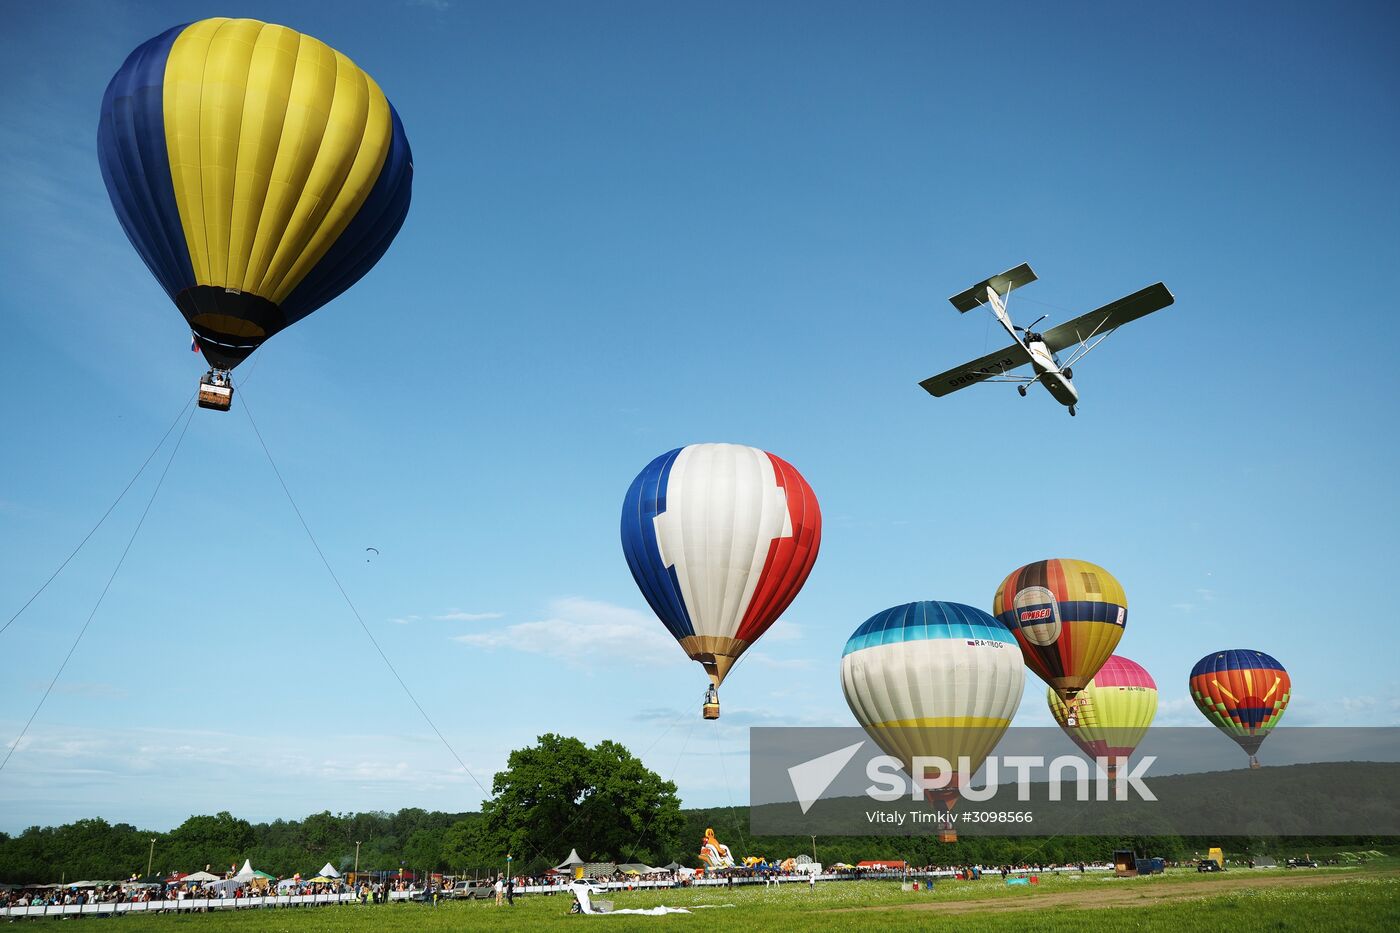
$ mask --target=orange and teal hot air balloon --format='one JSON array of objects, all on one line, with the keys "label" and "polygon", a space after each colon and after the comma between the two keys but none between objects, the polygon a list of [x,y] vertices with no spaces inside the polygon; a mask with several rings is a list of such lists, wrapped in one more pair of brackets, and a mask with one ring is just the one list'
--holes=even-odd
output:
[{"label": "orange and teal hot air balloon", "polygon": [[1110,780],[1116,776],[1118,758],[1129,758],[1153,722],[1158,703],[1158,691],[1154,680],[1142,666],[1127,658],[1115,655],[1107,660],[1087,686],[1079,692],[1076,725],[1068,725],[1070,708],[1051,687],[1047,691],[1047,699],[1052,715],[1068,736],[1090,757],[1106,759],[1106,769]]},{"label": "orange and teal hot air balloon", "polygon": [[287,27],[246,19],[212,18],[173,28],[137,47],[113,77],[102,101],[98,134],[99,163],[113,207],[132,244],[185,319],[208,363],[219,372],[233,369],[274,334],[312,313],[358,281],[385,253],[404,221],[411,200],[412,156],[400,119],[376,82],[341,52]]},{"label": "orange and teal hot air balloon", "polygon": [[993,614],[1014,633],[1027,666],[1053,689],[1069,706],[1069,724],[1074,725],[1076,698],[1113,653],[1123,633],[1127,617],[1127,601],[1123,587],[1107,570],[1090,562],[1071,559],[1049,559],[1028,564],[1012,572],[1002,583],[994,596]]},{"label": "orange and teal hot air balloon", "polygon": [[1216,652],[1201,659],[1192,670],[1189,683],[1192,698],[1205,717],[1223,731],[1249,755],[1251,769],[1260,767],[1256,754],[1261,744],[1280,719],[1291,698],[1291,683],[1288,673],[1278,661],[1269,655],[1253,649],[1234,649]]}]

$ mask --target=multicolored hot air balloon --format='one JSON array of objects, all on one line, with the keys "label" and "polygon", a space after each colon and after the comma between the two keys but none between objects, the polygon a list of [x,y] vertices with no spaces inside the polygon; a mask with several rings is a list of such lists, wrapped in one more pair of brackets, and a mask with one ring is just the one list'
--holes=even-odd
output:
[{"label": "multicolored hot air balloon", "polygon": [[633,577],[653,610],[691,659],[702,663],[711,680],[704,707],[705,719],[719,717],[718,688],[740,655],[778,619],[801,589],[818,555],[822,520],[816,497],[799,472],[780,457],[755,448],[729,444],[698,444],[675,449],[654,459],[634,480],[624,500],[621,523],[622,546]]},{"label": "multicolored hot air balloon", "polygon": [[1079,695],[1076,724],[1069,725],[1069,707],[1053,688],[1047,688],[1047,700],[1051,713],[1066,734],[1091,758],[1106,758],[1106,770],[1110,780],[1115,779],[1119,758],[1127,759],[1145,735],[1154,718],[1158,703],[1158,691],[1154,680],[1142,666],[1129,659],[1115,655],[1109,658]]},{"label": "multicolored hot air balloon", "polygon": [[1123,633],[1127,617],[1127,600],[1122,586],[1107,570],[1091,562],[1069,559],[1049,559],[1028,564],[1012,572],[1002,583],[994,596],[993,613],[1015,636],[1027,665],[1065,701],[1069,709],[1069,724],[1074,725],[1076,698],[1111,655]]},{"label": "multicolored hot air balloon", "polygon": [[[950,812],[964,787],[985,760],[1009,726],[1022,697],[1025,679],[1023,662],[1009,631],[984,611],[958,603],[927,601],[897,606],[872,616],[853,633],[842,652],[841,678],[844,695],[855,717],[883,752],[902,761],[910,778],[929,778],[912,773],[915,756],[942,757],[956,770],[945,789],[927,791],[927,797]],[[939,841],[952,842],[958,838],[950,821],[944,819],[939,832]],[[959,768],[959,757],[967,757],[967,769]]]},{"label": "multicolored hot air balloon", "polygon": [[113,207],[130,241],[186,320],[211,368],[200,404],[226,410],[233,394],[229,372],[273,335],[310,314],[358,281],[384,254],[404,221],[411,199],[412,157],[399,117],[375,81],[339,51],[292,29],[248,19],[212,18],[173,28],[137,47],[113,77],[102,101],[98,135],[99,163]]},{"label": "multicolored hot air balloon", "polygon": [[1235,741],[1248,754],[1251,770],[1260,767],[1256,754],[1261,744],[1280,719],[1291,698],[1291,683],[1288,673],[1276,659],[1262,652],[1249,649],[1234,649],[1217,652],[1202,658],[1192,669],[1189,684],[1192,698],[1205,717]]}]

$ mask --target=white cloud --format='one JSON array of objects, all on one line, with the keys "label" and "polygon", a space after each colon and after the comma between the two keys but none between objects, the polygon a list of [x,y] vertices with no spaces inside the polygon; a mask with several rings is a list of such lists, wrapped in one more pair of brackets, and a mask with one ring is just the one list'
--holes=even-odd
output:
[{"label": "white cloud", "polygon": [[[99,811],[111,819],[150,819],[161,825],[174,825],[187,813],[230,809],[248,818],[332,809],[367,809],[366,801],[407,800],[422,806],[436,800],[463,800],[463,807],[474,807],[482,795],[473,777],[462,771],[433,736],[388,736],[293,730],[294,734],[221,731],[199,728],[91,728],[67,723],[60,728],[37,730],[25,738],[7,767],[0,790],[0,830],[13,831],[32,822],[61,822]],[[501,761],[466,761],[474,776],[486,786]],[[133,786],[148,788],[149,795],[132,795]]]},{"label": "white cloud", "polygon": [[466,612],[454,609],[431,617],[437,621],[457,621],[470,622],[492,620],[502,618],[505,613],[497,612]]},{"label": "white cloud", "polygon": [[1203,605],[1207,605],[1217,601],[1217,595],[1213,589],[1205,588],[1198,588],[1194,591],[1194,599],[1171,604],[1170,608],[1186,614],[1193,614],[1200,610]]},{"label": "white cloud", "polygon": [[684,659],[673,640],[655,619],[639,611],[603,602],[568,596],[549,603],[549,616],[543,620],[514,624],[496,631],[453,636],[453,640],[471,646],[490,649],[505,649],[554,657],[573,665],[594,667],[600,663],[637,665],[674,664]]},{"label": "white cloud", "polygon": [[804,629],[802,625],[780,619],[762,635],[762,641],[768,644],[799,641],[804,637]]},{"label": "white cloud", "polygon": [[809,659],[797,658],[788,659],[776,658],[764,652],[749,652],[748,656],[752,663],[772,669],[787,669],[791,670],[812,668],[813,661]]},{"label": "white cloud", "polygon": [[1154,722],[1155,726],[1196,726],[1206,722],[1192,699],[1188,695],[1171,698],[1160,698]]},{"label": "white cloud", "polygon": [[1284,716],[1283,725],[1352,726],[1400,726],[1400,688],[1391,686],[1389,693],[1345,696],[1322,699],[1307,694],[1299,695],[1290,705]]},{"label": "white cloud", "polygon": [[504,617],[504,613],[488,611],[484,612],[472,612],[462,611],[454,608],[435,614],[428,615],[410,614],[390,618],[390,622],[400,625],[409,625],[426,619],[434,621],[463,622],[471,622],[492,620]]}]

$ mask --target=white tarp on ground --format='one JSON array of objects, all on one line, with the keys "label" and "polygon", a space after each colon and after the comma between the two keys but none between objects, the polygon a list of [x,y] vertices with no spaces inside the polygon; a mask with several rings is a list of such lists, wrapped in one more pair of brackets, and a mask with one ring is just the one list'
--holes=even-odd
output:
[{"label": "white tarp on ground", "polygon": [[676,913],[691,913],[689,909],[660,906],[647,909],[609,909],[595,910],[591,900],[590,885],[579,880],[569,885],[579,907],[580,913],[588,915],[615,914],[657,916]]},{"label": "white tarp on ground", "polygon": [[341,877],[339,872],[328,862],[326,865],[321,868],[318,874],[320,876],[330,878],[337,878]]}]

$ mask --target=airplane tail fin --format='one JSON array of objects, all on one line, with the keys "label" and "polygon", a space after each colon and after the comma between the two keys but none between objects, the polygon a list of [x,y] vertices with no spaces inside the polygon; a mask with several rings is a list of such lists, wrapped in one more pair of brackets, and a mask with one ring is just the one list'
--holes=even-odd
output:
[{"label": "airplane tail fin", "polygon": [[988,289],[1003,299],[1013,290],[1036,281],[1038,277],[1026,262],[1016,267],[977,283],[963,292],[948,299],[959,312],[966,313],[989,301]]}]

